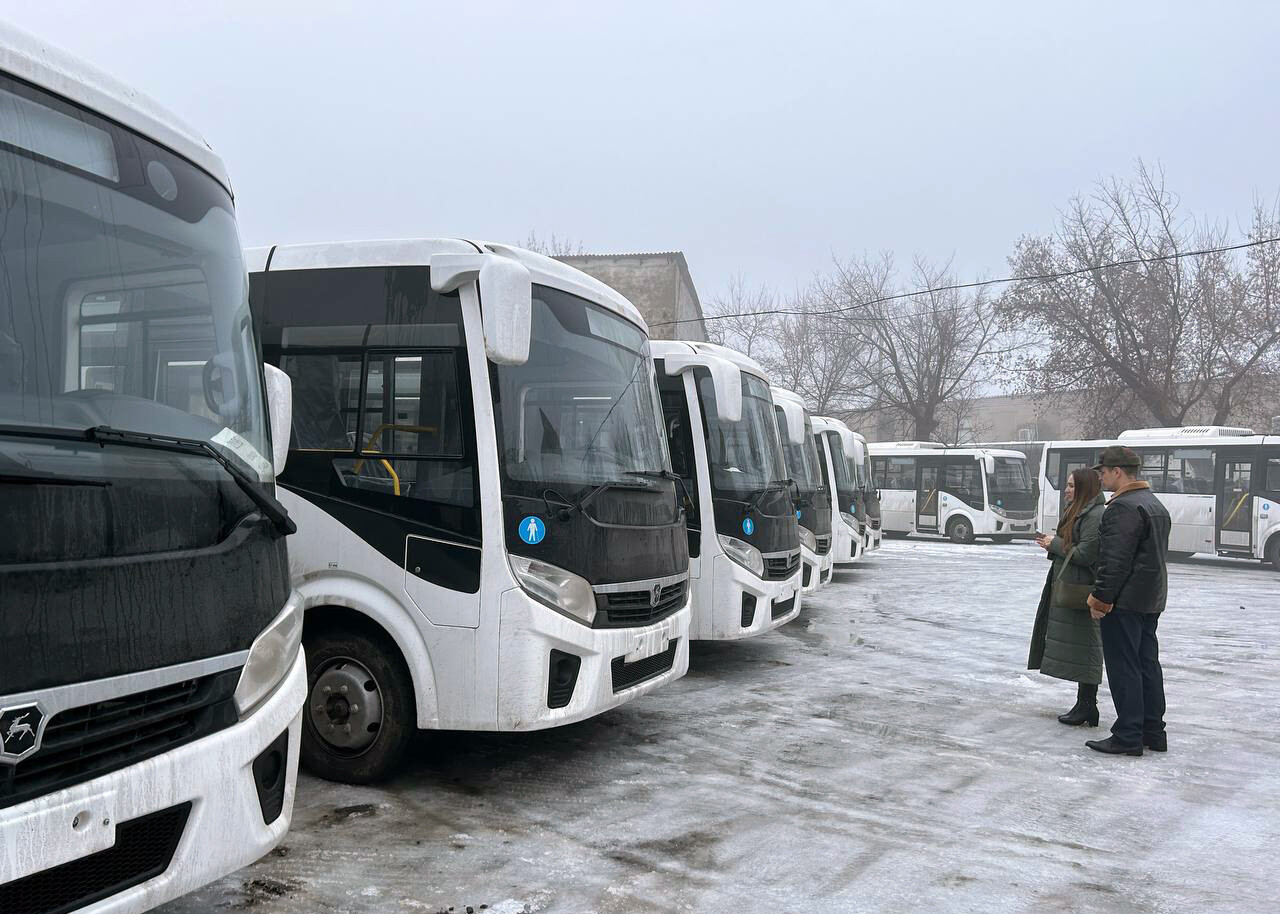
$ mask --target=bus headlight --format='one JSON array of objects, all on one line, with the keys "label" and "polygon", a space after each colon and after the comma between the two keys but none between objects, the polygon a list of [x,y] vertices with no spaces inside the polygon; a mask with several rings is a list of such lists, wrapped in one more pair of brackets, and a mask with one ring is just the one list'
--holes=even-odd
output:
[{"label": "bus headlight", "polygon": [[809,530],[802,526],[799,529],[799,537],[802,544],[812,552],[817,552],[817,543],[816,536]]},{"label": "bus headlight", "polygon": [[840,512],[840,515],[845,524],[850,527],[853,531],[857,532],[859,527],[856,517],[850,513]]},{"label": "bus headlight", "polygon": [[731,560],[760,577],[764,576],[764,563],[761,553],[753,546],[735,537],[719,534],[718,538],[721,546],[725,553]]},{"label": "bus headlight", "polygon": [[553,565],[526,557],[510,555],[510,563],[514,574],[522,589],[530,596],[549,607],[589,626],[593,623],[596,612],[595,596],[590,584],[582,577]]},{"label": "bus headlight", "polygon": [[241,720],[259,707],[291,669],[300,648],[303,616],[299,601],[291,596],[285,607],[252,644],[234,694],[234,700]]}]

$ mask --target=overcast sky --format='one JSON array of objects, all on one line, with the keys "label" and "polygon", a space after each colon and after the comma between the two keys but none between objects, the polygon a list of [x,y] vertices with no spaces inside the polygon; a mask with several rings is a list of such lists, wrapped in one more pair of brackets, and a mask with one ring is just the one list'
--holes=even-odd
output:
[{"label": "overcast sky", "polygon": [[1046,232],[1064,201],[1103,175],[1130,174],[1138,157],[1162,163],[1188,209],[1237,224],[1255,197],[1274,199],[1280,190],[1279,3],[1231,3],[1013,3],[581,2],[326,3],[310,2],[123,3],[0,0],[0,16],[92,61],[162,102],[200,130],[229,165],[246,244],[399,236],[456,235],[520,243],[530,231],[580,241],[588,252],[683,249],[705,303],[736,273],[790,291],[837,255],[883,250],[953,259],[961,278],[1003,275],[1011,245],[1021,233]]}]

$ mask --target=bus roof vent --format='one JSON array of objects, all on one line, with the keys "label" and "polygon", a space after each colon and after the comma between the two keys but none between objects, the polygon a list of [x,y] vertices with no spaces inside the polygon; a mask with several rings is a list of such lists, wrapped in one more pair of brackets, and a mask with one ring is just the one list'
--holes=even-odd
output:
[{"label": "bus roof vent", "polygon": [[1254,435],[1254,429],[1243,427],[1209,426],[1188,426],[1184,427],[1137,429],[1124,431],[1120,434],[1119,439],[1181,437],[1246,437]]},{"label": "bus roof vent", "polygon": [[936,449],[943,449],[947,446],[939,442],[917,441],[897,441],[892,444],[893,447],[902,448]]}]

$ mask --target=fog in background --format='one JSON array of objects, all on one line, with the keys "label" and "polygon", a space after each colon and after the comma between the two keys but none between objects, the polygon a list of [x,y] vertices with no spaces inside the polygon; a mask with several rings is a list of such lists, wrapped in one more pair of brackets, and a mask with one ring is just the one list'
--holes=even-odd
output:
[{"label": "fog in background", "polygon": [[1280,124],[1273,97],[1280,78],[1280,6],[1268,3],[1027,4],[1023,3],[814,4],[810,3],[219,3],[206,5],[0,0],[0,16],[95,63],[162,102],[198,128],[227,162],[238,196],[242,235],[246,244],[438,234],[523,242],[531,231],[581,243],[587,252],[684,249],[704,301],[720,293],[735,272],[788,291],[840,257],[868,250],[953,260],[958,278],[1001,276],[1017,236],[1050,231],[1058,208],[1101,176],[1131,174],[1137,158],[1160,163],[1188,210],[1236,223],[1255,197],[1274,198],[1280,187]]}]

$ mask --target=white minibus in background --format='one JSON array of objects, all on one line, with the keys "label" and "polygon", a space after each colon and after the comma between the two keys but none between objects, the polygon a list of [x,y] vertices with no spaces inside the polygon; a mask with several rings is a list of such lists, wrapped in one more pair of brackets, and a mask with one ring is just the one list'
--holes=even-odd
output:
[{"label": "white minibus in background", "polygon": [[799,526],[802,561],[802,591],[809,594],[829,582],[832,574],[831,537],[832,512],[829,488],[824,481],[811,419],[800,395],[775,386],[770,390],[775,404],[780,440],[782,440],[785,466],[795,486],[796,515]]},{"label": "white minibus in background", "polygon": [[887,535],[900,537],[913,533],[943,534],[958,543],[969,543],[979,536],[1004,544],[1017,535],[1027,536],[1035,532],[1036,498],[1024,453],[982,448],[948,448],[936,442],[902,442],[870,444],[873,472],[881,494],[882,526]]},{"label": "white minibus in background", "polygon": [[6,914],[146,911],[250,863],[281,841],[292,815],[305,670],[299,646],[301,615],[289,581],[286,537],[294,527],[273,493],[288,426],[288,379],[263,371],[252,323],[232,195],[223,164],[191,129],[143,96],[46,43],[0,23],[0,526],[0,910]]},{"label": "white minibus in background", "polygon": [[857,516],[861,511],[861,493],[858,487],[855,465],[852,455],[854,451],[854,434],[843,421],[830,417],[814,416],[812,420],[817,450],[829,483],[832,520],[832,559],[835,566],[847,565],[861,560],[865,546],[865,535],[862,520]]},{"label": "white minibus in background", "polygon": [[293,574],[305,608],[308,691],[302,739],[303,763],[322,777],[347,782],[375,781],[395,769],[416,729],[531,730],[583,720],[679,678],[687,670],[690,603],[687,534],[668,455],[645,322],[631,303],[607,286],[558,261],[510,246],[446,239],[276,246],[248,251],[253,306],[266,358],[292,377],[295,409],[287,470],[281,477],[282,496],[300,528],[292,544]]},{"label": "white minibus in background", "polygon": [[757,363],[736,351],[710,343],[655,340],[652,345],[673,468],[683,482],[689,528],[690,569],[694,596],[690,638],[714,640],[751,637],[781,625],[798,615],[801,601],[801,547],[791,481],[787,477],[768,377]]},{"label": "white minibus in background", "polygon": [[1047,442],[1044,446],[1041,475],[1038,525],[1041,530],[1055,530],[1062,511],[1065,481],[1075,468],[1096,465],[1101,449],[1116,444],[1132,448],[1143,458],[1139,477],[1147,481],[1171,515],[1170,554],[1184,557],[1197,553],[1266,560],[1280,571],[1280,436],[1255,435],[1251,429],[1201,426],[1129,430],[1114,439]]}]

